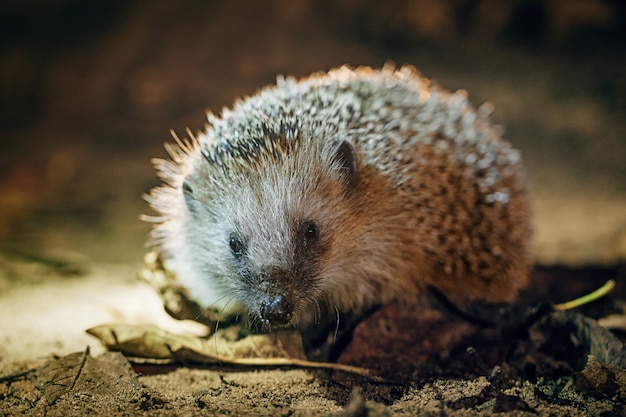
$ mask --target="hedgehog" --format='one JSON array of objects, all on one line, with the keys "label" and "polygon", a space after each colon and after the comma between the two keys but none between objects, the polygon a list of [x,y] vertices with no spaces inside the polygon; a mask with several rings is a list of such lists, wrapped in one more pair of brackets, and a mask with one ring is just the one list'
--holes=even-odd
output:
[{"label": "hedgehog", "polygon": [[361,312],[393,301],[414,302],[425,289],[433,288],[453,300],[511,302],[527,283],[531,263],[529,211],[524,172],[519,152],[501,137],[501,129],[488,120],[493,107],[487,103],[476,109],[470,104],[465,91],[448,92],[421,75],[414,67],[386,65],[381,69],[342,67],[299,79],[279,76],[276,83],[240,100],[217,115],[209,112],[205,131],[181,140],[174,134],[176,144],[165,144],[172,160],[156,159],[152,161],[164,183],[145,197],[154,209],[152,238],[191,297],[205,307],[236,315],[246,311],[250,321],[268,328],[295,327],[319,322],[322,317]]}]

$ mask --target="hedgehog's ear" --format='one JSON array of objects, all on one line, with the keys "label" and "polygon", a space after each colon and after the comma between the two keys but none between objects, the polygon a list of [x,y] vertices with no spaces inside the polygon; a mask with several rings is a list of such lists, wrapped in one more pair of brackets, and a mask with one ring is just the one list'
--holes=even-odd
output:
[{"label": "hedgehog's ear", "polygon": [[335,149],[334,154],[334,159],[338,162],[343,181],[345,182],[348,191],[353,190],[357,185],[359,173],[358,170],[358,161],[357,156],[353,147],[350,143],[344,140],[339,143]]}]

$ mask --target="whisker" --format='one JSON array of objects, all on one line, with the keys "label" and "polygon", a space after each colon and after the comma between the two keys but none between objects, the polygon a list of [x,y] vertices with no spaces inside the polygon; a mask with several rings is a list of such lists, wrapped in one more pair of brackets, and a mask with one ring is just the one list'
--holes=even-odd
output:
[{"label": "whisker", "polygon": [[250,313],[243,315],[243,319],[244,323],[245,326],[251,329],[255,328],[255,326],[257,326],[259,318],[255,316],[257,315],[252,315]]},{"label": "whisker", "polygon": [[219,353],[217,341],[217,331],[218,325],[216,324],[214,336],[214,342],[215,356],[218,360],[219,362]]},{"label": "whisker", "polygon": [[336,325],[333,337],[333,344],[335,344],[336,343],[339,329],[340,321],[340,314],[338,309],[336,305],[333,305],[334,308],[336,313]]},{"label": "whisker", "polygon": [[231,297],[231,300],[230,300],[225,304],[228,304],[234,297],[232,297],[236,294],[236,290],[232,289],[224,294],[224,295],[217,299],[213,302],[210,304],[216,304],[220,302],[226,298],[227,297]]},{"label": "whisker", "polygon": [[[217,320],[215,326],[215,333],[217,333],[222,317],[226,317],[226,313],[225,312],[228,305],[233,299],[233,297],[231,297],[225,304],[217,318]],[[223,296],[220,300],[224,298]]]},{"label": "whisker", "polygon": [[315,312],[314,316],[315,322],[316,325],[320,325],[322,317],[321,308],[319,303],[316,297],[311,297],[312,300],[315,307]]}]

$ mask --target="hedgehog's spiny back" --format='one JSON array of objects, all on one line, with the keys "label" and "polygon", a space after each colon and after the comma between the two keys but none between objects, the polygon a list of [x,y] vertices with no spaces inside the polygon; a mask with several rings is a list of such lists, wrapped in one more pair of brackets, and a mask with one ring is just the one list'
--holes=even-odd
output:
[{"label": "hedgehog's spiny back", "polygon": [[237,101],[232,109],[224,109],[220,118],[209,114],[209,128],[199,138],[205,158],[212,164],[236,170],[265,161],[271,161],[285,152],[290,151],[303,130],[320,133],[309,140],[325,141],[332,137],[352,143],[362,163],[374,166],[382,174],[390,178],[398,187],[409,179],[408,165],[421,162],[414,159],[416,146],[434,144],[440,152],[447,154],[451,162],[466,167],[468,175],[479,177],[487,200],[506,200],[509,190],[496,188],[500,176],[510,176],[520,162],[518,152],[501,139],[488,120],[490,105],[484,105],[477,111],[469,104],[464,90],[451,94],[431,85],[411,67],[403,67],[397,70],[389,65],[379,71],[366,68],[352,69],[345,67],[314,75],[299,81],[293,78],[278,78],[277,85],[263,89],[257,95]]}]

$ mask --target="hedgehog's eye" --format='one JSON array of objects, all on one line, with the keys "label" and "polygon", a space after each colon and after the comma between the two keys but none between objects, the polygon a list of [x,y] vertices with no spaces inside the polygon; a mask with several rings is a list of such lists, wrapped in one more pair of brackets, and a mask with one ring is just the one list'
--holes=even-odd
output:
[{"label": "hedgehog's eye", "polygon": [[193,194],[193,190],[186,180],[182,185],[183,194],[185,202],[187,206],[190,211],[195,213],[196,211],[196,202]]},{"label": "hedgehog's eye", "polygon": [[237,258],[242,256],[244,251],[244,247],[243,243],[239,237],[235,234],[231,234],[229,240],[229,244],[232,254]]},{"label": "hedgehog's eye", "polygon": [[184,193],[191,195],[193,195],[193,191],[191,187],[187,181],[184,181],[182,185],[182,189]]},{"label": "hedgehog's eye", "polygon": [[304,224],[304,236],[307,241],[311,242],[317,240],[319,234],[318,229],[316,225],[313,221],[310,221]]}]

